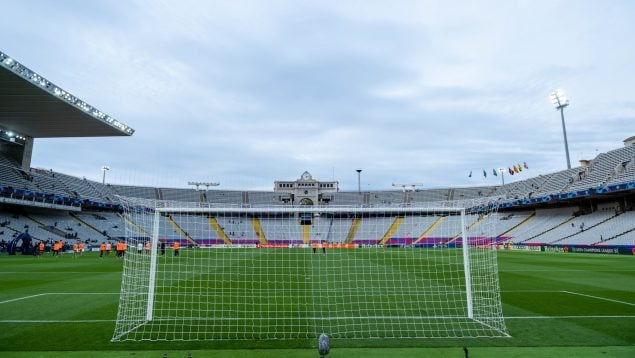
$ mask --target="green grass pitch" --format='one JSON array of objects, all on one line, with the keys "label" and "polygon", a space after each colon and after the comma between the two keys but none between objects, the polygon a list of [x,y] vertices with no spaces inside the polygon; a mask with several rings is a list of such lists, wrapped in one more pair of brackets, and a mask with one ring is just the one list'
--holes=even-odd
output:
[{"label": "green grass pitch", "polygon": [[[470,339],[332,339],[332,357],[380,357],[387,356],[410,357],[463,357],[462,346],[470,347],[470,357],[559,357],[570,355],[581,357],[635,357],[635,256],[625,256],[524,252],[499,252],[499,267],[504,315],[511,338]],[[111,257],[100,259],[93,253],[74,259],[71,254],[58,258],[47,256],[43,258],[0,256],[0,356],[5,357],[89,357],[161,357],[165,351],[169,357],[186,357],[189,351],[193,357],[317,357],[317,339],[162,342],[110,342],[115,325],[121,281],[122,261]]]}]

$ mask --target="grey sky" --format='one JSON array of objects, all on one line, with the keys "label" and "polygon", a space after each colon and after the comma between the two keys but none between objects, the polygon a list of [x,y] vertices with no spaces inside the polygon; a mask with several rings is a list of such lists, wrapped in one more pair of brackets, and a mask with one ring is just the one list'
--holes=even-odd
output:
[{"label": "grey sky", "polygon": [[554,88],[565,88],[572,102],[565,112],[572,162],[595,157],[596,153],[620,147],[622,139],[635,134],[635,46],[635,3],[631,1],[229,1],[20,1],[0,2],[0,44],[2,51],[84,100],[136,129],[131,138],[38,139],[35,145],[33,165],[99,180],[101,164],[110,164],[109,181],[145,185],[183,186],[189,180],[222,182],[221,188],[271,189],[274,179],[296,179],[306,169],[319,179],[337,179],[344,190],[357,189],[357,168],[362,169],[363,189],[389,189],[392,182],[420,182],[429,187],[499,184],[491,175],[492,168],[526,162],[531,168],[511,181],[566,168],[559,117],[547,97]]}]

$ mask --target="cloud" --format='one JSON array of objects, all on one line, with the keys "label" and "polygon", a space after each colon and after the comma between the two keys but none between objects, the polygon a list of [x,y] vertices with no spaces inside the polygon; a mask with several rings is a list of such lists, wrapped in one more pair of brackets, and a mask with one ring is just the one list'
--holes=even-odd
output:
[{"label": "cloud", "polygon": [[316,177],[340,179],[342,189],[357,189],[356,169],[361,168],[367,188],[389,189],[392,182],[423,182],[430,187],[498,183],[468,180],[469,170],[488,169],[528,161],[535,175],[564,168],[560,119],[547,97],[554,88],[565,87],[572,100],[565,113],[573,162],[619,146],[622,139],[635,133],[635,106],[631,94],[635,76],[635,49],[627,45],[635,32],[630,16],[635,5],[622,0],[604,4],[595,1],[447,2],[436,1],[344,2],[299,3],[288,1],[245,1],[217,2],[189,1],[73,2],[20,1],[6,4],[0,34],[7,53],[74,94],[137,129],[133,138],[102,138],[37,140],[32,164],[98,180],[102,163],[111,165],[111,179],[149,184],[184,186],[187,180],[219,180],[224,188],[270,188],[275,179],[295,179],[306,169]]}]

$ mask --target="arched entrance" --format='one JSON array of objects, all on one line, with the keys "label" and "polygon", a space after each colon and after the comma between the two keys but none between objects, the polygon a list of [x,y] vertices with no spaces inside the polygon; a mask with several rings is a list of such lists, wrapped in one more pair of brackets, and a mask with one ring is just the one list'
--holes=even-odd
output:
[{"label": "arched entrance", "polygon": [[312,200],[308,198],[303,198],[302,200],[301,198],[300,205],[303,206],[313,206],[314,204]]}]

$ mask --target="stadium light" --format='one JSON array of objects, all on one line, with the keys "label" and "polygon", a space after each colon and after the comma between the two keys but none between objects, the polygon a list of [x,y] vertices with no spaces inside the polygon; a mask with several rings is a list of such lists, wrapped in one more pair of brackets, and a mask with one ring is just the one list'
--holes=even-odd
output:
[{"label": "stadium light", "polygon": [[103,172],[102,184],[105,185],[105,182],[106,172],[110,170],[110,167],[106,165],[103,165],[101,168],[101,169]]},{"label": "stadium light", "polygon": [[558,89],[551,93],[551,100],[556,110],[560,110],[563,132],[564,140],[566,156],[567,164],[567,168],[571,169],[570,159],[568,145],[565,123],[564,116],[564,108],[569,105],[569,100],[565,93],[562,89]]},{"label": "stadium light", "polygon": [[362,169],[357,169],[356,171],[358,175],[358,194],[361,194],[361,175]]},{"label": "stadium light", "polygon": [[33,83],[49,93],[54,95],[73,106],[82,110],[93,117],[111,126],[120,130],[128,135],[134,134],[134,129],[106,114],[82,100],[71,94],[67,91],[56,85],[10,57],[4,53],[0,51],[0,67],[3,67],[24,79]]},{"label": "stadium light", "polygon": [[212,186],[218,186],[221,184],[218,182],[195,182],[191,181],[187,184],[190,185],[195,186],[197,191],[199,191],[199,186],[204,186],[206,187],[205,191],[209,190],[209,187]]}]

